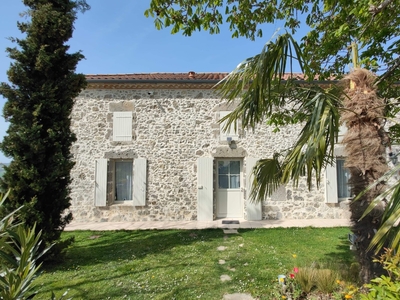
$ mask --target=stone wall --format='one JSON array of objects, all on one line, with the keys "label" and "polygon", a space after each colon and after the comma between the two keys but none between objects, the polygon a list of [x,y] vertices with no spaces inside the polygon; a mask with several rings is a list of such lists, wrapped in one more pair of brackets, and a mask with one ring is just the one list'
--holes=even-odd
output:
[{"label": "stone wall", "polygon": [[[72,128],[78,138],[72,150],[76,164],[72,171],[73,182],[71,186],[72,212],[76,221],[135,221],[158,220],[197,220],[197,158],[202,156],[215,158],[232,157],[252,157],[261,158],[272,157],[274,152],[288,148],[300,131],[294,126],[281,129],[279,133],[273,133],[272,128],[261,126],[254,130],[239,130],[240,138],[230,145],[224,140],[220,140],[219,111],[226,111],[231,109],[216,96],[212,90],[154,90],[151,96],[147,90],[120,90],[116,89],[104,90],[89,89],[82,92],[76,100],[72,116]],[[125,158],[147,158],[147,197],[145,206],[135,207],[128,204],[113,204],[111,200],[106,207],[98,207],[94,206],[95,182],[95,160],[102,158]],[[344,218],[348,217],[347,203],[327,204],[324,198],[324,185],[309,192],[305,184],[301,183],[296,190],[291,186],[282,187],[269,199],[263,203],[263,219]],[[113,111],[133,111],[132,142],[112,142]]]}]

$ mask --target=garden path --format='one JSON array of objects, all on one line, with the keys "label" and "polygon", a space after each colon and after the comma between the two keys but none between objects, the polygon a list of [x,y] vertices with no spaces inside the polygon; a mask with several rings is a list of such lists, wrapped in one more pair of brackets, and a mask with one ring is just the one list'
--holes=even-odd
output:
[{"label": "garden path", "polygon": [[[220,223],[226,227],[222,229],[225,235],[224,234],[224,239],[228,239],[228,235],[238,234],[238,230],[240,227],[240,221],[238,220],[224,220]],[[236,293],[232,294],[226,294],[223,296],[223,300],[254,300],[254,299],[251,295],[242,293]],[[228,281],[232,280],[230,276],[226,274],[222,274],[220,278],[221,281]],[[217,248],[220,251],[224,251],[227,247],[221,246]],[[227,262],[224,260],[219,260],[219,264],[224,264]],[[233,272],[236,270],[234,269],[229,269],[228,267],[228,270]],[[243,247],[243,244],[240,244],[239,247]]]}]

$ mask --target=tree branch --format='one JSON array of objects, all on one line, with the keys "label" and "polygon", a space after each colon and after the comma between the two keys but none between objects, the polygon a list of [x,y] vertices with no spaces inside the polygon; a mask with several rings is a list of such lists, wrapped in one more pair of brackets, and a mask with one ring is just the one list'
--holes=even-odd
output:
[{"label": "tree branch", "polygon": [[371,13],[375,16],[376,15],[386,8],[389,4],[393,2],[393,0],[384,0],[379,6],[371,5],[369,8],[369,12]]},{"label": "tree branch", "polygon": [[392,61],[394,62],[393,65],[379,78],[380,79],[376,81],[374,85],[376,86],[391,75],[399,66],[400,68],[400,57],[398,57],[394,60]]}]

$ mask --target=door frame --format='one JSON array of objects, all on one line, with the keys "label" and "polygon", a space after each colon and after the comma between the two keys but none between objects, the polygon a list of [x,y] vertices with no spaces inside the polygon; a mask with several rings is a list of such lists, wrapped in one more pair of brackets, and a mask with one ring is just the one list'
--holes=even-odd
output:
[{"label": "door frame", "polygon": [[[237,218],[244,218],[244,171],[243,169],[244,165],[244,161],[243,157],[232,157],[228,158],[226,157],[224,158],[215,158],[215,173],[214,171],[215,177],[215,201],[216,217],[219,219],[228,218],[226,219]],[[241,216],[237,217],[238,216],[234,217],[228,215],[226,216],[221,216],[219,211],[218,210],[218,189],[219,183],[218,162],[220,161],[239,161],[240,163],[240,189],[239,194],[240,192],[240,198]]]}]

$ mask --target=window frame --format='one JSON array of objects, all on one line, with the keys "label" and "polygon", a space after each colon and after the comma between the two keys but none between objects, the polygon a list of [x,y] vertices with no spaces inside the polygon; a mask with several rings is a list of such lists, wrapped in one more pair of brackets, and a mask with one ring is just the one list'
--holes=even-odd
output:
[{"label": "window frame", "polygon": [[[147,194],[147,159],[143,158],[101,158],[99,159],[95,159],[94,193],[94,205],[97,207],[105,207],[120,204],[118,205],[139,206],[146,206]],[[132,162],[132,200],[115,200],[115,162],[119,161],[128,161]]]},{"label": "window frame", "polygon": [[[219,131],[220,129],[220,141],[227,141],[228,137],[229,137],[233,140],[238,140],[239,138],[239,123],[237,120],[235,125],[232,123],[229,129],[226,131],[223,130],[227,122],[225,121],[224,121],[220,123]],[[219,116],[218,120],[220,120],[233,111],[219,111]],[[236,129],[235,131],[235,126],[236,124]]]},{"label": "window frame", "polygon": [[[112,203],[115,204],[129,204],[133,203],[133,201],[134,195],[133,197],[134,192],[133,187],[134,189],[134,160],[132,159],[112,159],[110,161],[112,165]],[[116,183],[117,185],[116,178],[117,174],[116,169],[116,163],[118,163],[119,162],[127,162],[131,163],[131,165],[132,173],[130,185],[131,184],[131,199],[120,200],[116,200]]]},{"label": "window frame", "polygon": [[[351,193],[350,187],[347,180],[346,185],[349,192],[349,196],[343,197],[339,197],[339,183],[340,183],[338,179],[339,173],[339,166],[337,162],[339,161],[343,161],[344,164],[345,160],[345,157],[336,157],[335,162],[336,170],[337,186],[338,200],[339,202],[347,200],[350,198],[352,198]],[[346,169],[343,164],[343,170]],[[350,174],[347,176],[349,176],[348,179],[350,178]]]},{"label": "window frame", "polygon": [[[238,190],[242,189],[242,184],[243,184],[241,179],[243,175],[242,172],[242,163],[240,159],[218,159],[217,162],[217,186],[218,190]],[[228,168],[229,168],[228,173],[222,173],[222,175],[219,171],[219,163],[221,162],[227,162],[229,163]],[[227,188],[221,187],[220,186],[220,176],[227,176],[228,182],[227,180],[228,186]],[[237,173],[231,173],[231,162],[235,162],[239,163],[239,172]],[[231,183],[232,176],[237,176],[239,177],[237,181],[239,185],[239,187],[232,188],[231,185],[232,181]]]},{"label": "window frame", "polygon": [[337,179],[338,172],[337,165],[337,160],[343,160],[346,158],[343,156],[337,156],[339,155],[335,156],[334,161],[332,165],[328,164],[326,167],[325,172],[325,203],[331,203],[336,204],[342,201],[346,201],[352,197],[347,197],[339,198],[339,187],[338,185],[339,183]]}]

